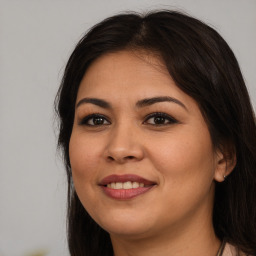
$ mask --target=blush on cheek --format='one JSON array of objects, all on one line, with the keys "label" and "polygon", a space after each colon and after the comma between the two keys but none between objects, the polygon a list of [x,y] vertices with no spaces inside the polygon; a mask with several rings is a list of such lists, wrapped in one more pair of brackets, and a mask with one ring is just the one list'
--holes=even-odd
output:
[{"label": "blush on cheek", "polygon": [[71,137],[69,147],[69,152],[71,167],[73,169],[78,173],[84,173],[86,168],[86,170],[90,170],[98,164],[98,160],[97,155],[99,154],[96,149],[97,147],[90,145],[86,139],[86,138],[81,137],[81,135],[77,135],[75,131],[74,133]]},{"label": "blush on cheek", "polygon": [[95,175],[97,175],[99,169],[98,164],[98,162],[93,159],[89,157],[81,157],[74,155],[74,156],[71,160],[71,165],[72,175],[74,182],[75,187],[76,189],[80,187],[83,190],[94,185],[95,185],[96,181],[95,180]]}]

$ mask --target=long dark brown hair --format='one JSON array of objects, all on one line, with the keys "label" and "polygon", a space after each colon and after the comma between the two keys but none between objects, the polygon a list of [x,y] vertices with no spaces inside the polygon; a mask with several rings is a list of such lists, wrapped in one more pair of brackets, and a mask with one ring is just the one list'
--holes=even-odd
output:
[{"label": "long dark brown hair", "polygon": [[108,18],[95,26],[80,40],[68,61],[61,84],[55,102],[56,111],[59,117],[59,146],[62,150],[68,179],[68,242],[71,255],[76,256],[114,255],[109,235],[88,214],[79,200],[73,186],[69,156],[69,142],[72,130],[77,92],[82,78],[93,61],[104,54],[126,49],[135,50],[144,50],[158,54],[164,61],[170,75],[174,80],[179,88],[196,100],[208,125],[214,147],[222,150],[232,158],[236,154],[237,163],[233,171],[224,183],[216,183],[213,217],[213,223],[216,234],[221,240],[225,238],[229,242],[237,246],[245,252],[256,256],[256,131],[254,115],[246,87],[237,61],[232,51],[223,38],[213,29],[199,20],[176,11],[155,11],[144,15],[133,13],[126,13]]}]

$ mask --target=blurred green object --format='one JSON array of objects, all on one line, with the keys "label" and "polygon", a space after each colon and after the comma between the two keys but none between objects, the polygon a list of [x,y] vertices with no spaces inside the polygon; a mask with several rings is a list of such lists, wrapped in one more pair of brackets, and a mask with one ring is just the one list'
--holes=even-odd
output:
[{"label": "blurred green object", "polygon": [[48,253],[48,251],[46,250],[41,249],[43,250],[38,250],[30,253],[28,254],[23,255],[25,256],[46,256]]}]

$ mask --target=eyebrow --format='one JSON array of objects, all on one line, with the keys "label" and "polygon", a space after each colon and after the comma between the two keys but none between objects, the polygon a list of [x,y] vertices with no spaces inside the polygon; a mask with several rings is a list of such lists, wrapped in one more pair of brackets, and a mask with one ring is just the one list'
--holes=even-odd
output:
[{"label": "eyebrow", "polygon": [[[170,102],[178,104],[186,110],[187,110],[186,106],[180,101],[177,99],[172,97],[166,96],[160,96],[158,97],[148,98],[140,100],[136,103],[136,106],[140,108],[152,105],[157,103],[164,102]],[[76,104],[76,108],[77,108],[81,105],[87,103],[96,105],[103,108],[110,109],[112,108],[112,105],[108,102],[102,99],[96,98],[83,98]]]},{"label": "eyebrow", "polygon": [[110,109],[111,107],[112,109],[111,104],[104,100],[96,98],[84,98],[82,99],[77,103],[76,108],[77,108],[81,105],[87,103],[93,104],[103,108]]},{"label": "eyebrow", "polygon": [[179,105],[185,109],[186,110],[187,110],[186,106],[180,101],[177,99],[172,97],[166,96],[160,96],[158,97],[148,98],[138,101],[136,104],[137,107],[144,107],[152,105],[156,103],[165,102],[170,102],[175,103]]}]

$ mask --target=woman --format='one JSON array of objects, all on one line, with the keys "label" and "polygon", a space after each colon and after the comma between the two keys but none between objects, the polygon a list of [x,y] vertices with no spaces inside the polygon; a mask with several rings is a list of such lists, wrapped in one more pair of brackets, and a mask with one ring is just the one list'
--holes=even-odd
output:
[{"label": "woman", "polygon": [[59,145],[63,150],[69,186],[68,195],[68,240],[71,256],[86,255],[213,255],[256,255],[256,213],[255,200],[256,178],[256,133],[254,116],[244,81],[234,54],[226,43],[217,32],[200,21],[186,15],[172,11],[159,11],[145,15],[133,14],[118,15],[107,19],[92,28],[80,41],[69,59],[56,100],[56,108],[60,118]]}]

